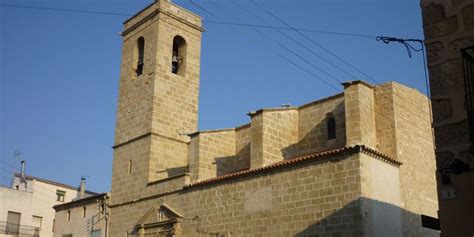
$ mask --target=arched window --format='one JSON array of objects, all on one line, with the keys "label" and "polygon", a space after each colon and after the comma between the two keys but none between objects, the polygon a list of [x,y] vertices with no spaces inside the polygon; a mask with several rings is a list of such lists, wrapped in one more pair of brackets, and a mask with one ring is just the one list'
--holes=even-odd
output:
[{"label": "arched window", "polygon": [[333,114],[328,114],[326,121],[327,131],[327,138],[328,140],[335,139],[336,137],[336,122]]},{"label": "arched window", "polygon": [[186,42],[183,37],[179,36],[175,36],[173,40],[172,57],[172,65],[171,69],[172,73],[180,75],[184,75],[185,58],[186,54]]},{"label": "arched window", "polygon": [[140,37],[137,41],[137,51],[138,55],[137,59],[136,74],[137,76],[141,75],[143,73],[144,63],[144,51],[145,41],[143,37]]}]

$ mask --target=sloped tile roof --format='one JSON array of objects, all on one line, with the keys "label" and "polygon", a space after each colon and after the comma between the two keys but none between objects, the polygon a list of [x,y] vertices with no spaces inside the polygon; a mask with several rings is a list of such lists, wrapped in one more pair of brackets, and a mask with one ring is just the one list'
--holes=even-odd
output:
[{"label": "sloped tile roof", "polygon": [[332,155],[341,154],[345,152],[359,152],[364,153],[378,159],[395,166],[401,166],[402,162],[363,145],[356,145],[352,146],[345,146],[328,150],[307,154],[278,162],[270,165],[258,168],[245,170],[240,171],[200,181],[184,186],[184,189],[204,185],[230,179],[237,177],[246,176],[252,174],[260,173],[271,170],[281,167],[288,166],[294,164],[301,163],[308,160],[319,159]]}]

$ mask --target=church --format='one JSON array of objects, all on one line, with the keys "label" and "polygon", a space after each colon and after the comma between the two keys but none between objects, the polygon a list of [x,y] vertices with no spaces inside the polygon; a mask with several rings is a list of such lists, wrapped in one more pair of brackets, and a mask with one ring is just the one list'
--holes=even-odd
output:
[{"label": "church", "polygon": [[416,90],[394,82],[372,85],[363,81],[352,81],[341,84],[342,93],[296,107],[263,108],[249,113],[249,123],[237,127],[214,130],[198,131],[198,117],[201,37],[204,30],[201,17],[166,0],[157,0],[124,22],[120,84],[115,134],[110,211],[110,236],[178,236],[223,236],[295,236],[299,237],[314,236],[342,237],[373,236],[439,236],[439,232],[422,226],[422,217],[437,217],[438,204],[435,173],[436,169],[429,100]]}]

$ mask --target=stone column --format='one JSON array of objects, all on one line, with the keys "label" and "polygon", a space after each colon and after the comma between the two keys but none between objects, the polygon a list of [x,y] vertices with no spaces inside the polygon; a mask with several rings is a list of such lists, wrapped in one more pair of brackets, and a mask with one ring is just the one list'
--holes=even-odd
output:
[{"label": "stone column", "polygon": [[360,81],[350,81],[343,84],[345,90],[344,93],[346,117],[345,121],[346,125],[346,141],[347,145],[364,145],[370,147],[375,148],[376,144],[376,133],[374,109],[374,87],[366,82]]}]

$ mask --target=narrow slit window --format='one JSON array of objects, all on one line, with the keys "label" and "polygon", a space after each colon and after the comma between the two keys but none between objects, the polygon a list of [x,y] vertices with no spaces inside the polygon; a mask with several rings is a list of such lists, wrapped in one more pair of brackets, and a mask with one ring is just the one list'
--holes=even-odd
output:
[{"label": "narrow slit window", "polygon": [[83,211],[82,215],[83,213],[83,218],[87,217],[86,216],[86,207],[83,207]]},{"label": "narrow slit window", "polygon": [[66,220],[69,221],[70,221],[71,217],[71,212],[69,209],[66,214]]},{"label": "narrow slit window", "polygon": [[173,40],[172,57],[172,65],[171,69],[172,73],[180,75],[184,75],[185,58],[186,52],[186,42],[183,37],[179,36],[175,36]]},{"label": "narrow slit window", "polygon": [[132,160],[129,160],[128,165],[127,173],[130,175],[132,172]]},{"label": "narrow slit window", "polygon": [[335,119],[333,115],[328,115],[326,123],[327,127],[327,139],[330,140],[335,139],[336,137],[336,123]]},{"label": "narrow slit window", "polygon": [[143,37],[140,37],[137,41],[137,51],[138,53],[136,69],[136,75],[138,76],[142,74],[143,73],[144,65],[144,53],[145,41]]}]

